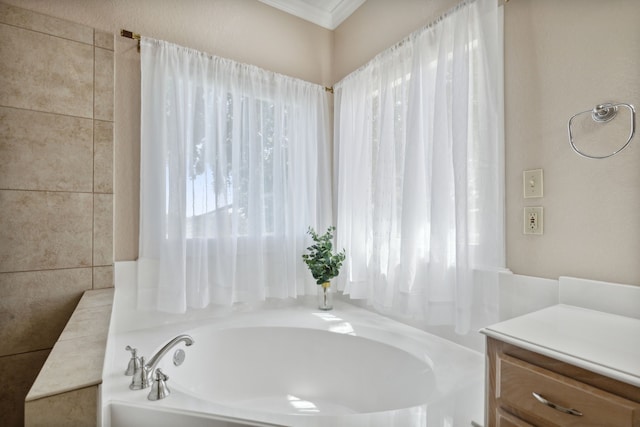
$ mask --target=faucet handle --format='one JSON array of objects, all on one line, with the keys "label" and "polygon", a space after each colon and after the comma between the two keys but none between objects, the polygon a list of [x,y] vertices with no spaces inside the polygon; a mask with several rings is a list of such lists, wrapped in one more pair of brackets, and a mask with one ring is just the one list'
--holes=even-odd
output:
[{"label": "faucet handle", "polygon": [[169,395],[170,391],[166,383],[170,377],[162,372],[161,368],[157,368],[155,371],[155,378],[151,387],[151,391],[148,395],[148,399],[154,401],[163,399]]},{"label": "faucet handle", "polygon": [[131,348],[128,344],[125,348],[125,350],[130,351],[132,356],[130,360],[129,361],[127,369],[125,370],[125,374],[126,376],[130,376],[134,375],[135,371],[141,368],[141,362],[140,358],[137,357],[137,349],[135,348]]},{"label": "faucet handle", "polygon": [[155,380],[158,381],[168,381],[170,377],[162,372],[161,368],[157,368],[155,371]]},{"label": "faucet handle", "polygon": [[145,365],[145,358],[141,356],[140,361],[140,365],[139,369],[136,369],[133,375],[131,383],[129,387],[132,390],[139,390],[148,387],[147,369]]}]

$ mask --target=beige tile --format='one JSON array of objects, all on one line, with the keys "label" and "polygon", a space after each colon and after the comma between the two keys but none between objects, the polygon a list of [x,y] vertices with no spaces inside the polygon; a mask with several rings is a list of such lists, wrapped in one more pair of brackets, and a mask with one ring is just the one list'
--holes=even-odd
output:
[{"label": "beige tile", "polygon": [[131,44],[132,41],[119,36],[116,40],[116,48],[118,52],[116,67],[118,76],[127,76],[126,84],[121,82],[116,85],[116,99],[118,99],[118,117],[126,117],[126,120],[119,120],[114,130],[114,138],[117,142],[114,147],[114,256],[116,261],[127,261],[137,259],[138,255],[139,216],[140,194],[139,190],[140,176],[140,140],[131,135],[140,135],[140,55]]},{"label": "beige tile", "polygon": [[109,266],[113,264],[113,195],[109,194],[94,194],[94,207],[93,262],[93,266]]},{"label": "beige tile", "polygon": [[81,388],[100,384],[102,380],[102,372],[106,342],[106,337],[82,337],[82,338],[58,341],[55,345],[27,395],[26,399],[29,401]]},{"label": "beige tile", "polygon": [[87,308],[105,306],[112,306],[113,304],[115,290],[112,286],[111,288],[105,289],[90,290],[85,292],[82,297],[78,304],[77,308]]},{"label": "beige tile", "polygon": [[111,313],[111,306],[103,305],[104,306],[81,308],[76,308],[57,341],[63,341],[86,337],[103,337],[106,339],[108,332]]},{"label": "beige tile", "polygon": [[94,187],[93,191],[101,193],[113,193],[113,122],[94,120]]},{"label": "beige tile", "polygon": [[0,390],[0,425],[4,427],[20,427],[24,426],[24,402],[26,395],[44,363],[49,353],[49,349],[40,351],[0,357],[0,378],[2,378]]},{"label": "beige tile", "polygon": [[97,425],[98,391],[98,386],[92,386],[45,398],[26,402],[25,407],[25,427],[92,427]]},{"label": "beige tile", "polygon": [[12,273],[0,273],[0,343],[0,356],[49,348],[52,348],[73,312],[84,291],[91,288],[91,268],[73,269]]},{"label": "beige tile", "polygon": [[114,287],[114,271],[113,266],[102,266],[98,267],[93,267],[93,288],[94,290]]},{"label": "beige tile", "polygon": [[93,29],[89,27],[69,21],[45,15],[2,3],[0,3],[0,22],[6,24],[44,33],[55,36],[89,44],[93,44]]},{"label": "beige tile", "polygon": [[95,47],[95,84],[94,107],[94,119],[113,121],[114,113],[114,56],[112,51]]},{"label": "beige tile", "polygon": [[89,193],[66,193],[0,190],[0,264],[0,272],[11,272],[92,266],[92,224],[93,212],[92,203],[93,195]]},{"label": "beige tile", "polygon": [[93,118],[93,46],[80,43],[6,25],[0,23],[0,98],[0,105],[89,118]]},{"label": "beige tile", "polygon": [[[92,192],[92,134],[92,120],[47,113],[0,107],[0,189],[42,190]],[[105,152],[107,141],[100,141],[100,160],[101,174],[106,174],[105,169],[112,167]]]},{"label": "beige tile", "polygon": [[113,51],[114,49],[114,34],[112,33],[102,31],[98,30],[95,30],[94,35],[94,46],[98,47]]}]

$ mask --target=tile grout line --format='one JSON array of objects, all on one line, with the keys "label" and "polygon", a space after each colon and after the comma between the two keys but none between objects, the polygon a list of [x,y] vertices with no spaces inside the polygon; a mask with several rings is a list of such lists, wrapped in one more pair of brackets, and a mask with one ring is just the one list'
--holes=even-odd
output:
[{"label": "tile grout line", "polygon": [[0,191],[9,191],[30,192],[53,193],[57,193],[80,194],[93,194],[110,195],[114,195],[114,193],[102,192],[83,191],[63,190],[59,190],[37,189],[27,189],[5,188],[0,188]]},{"label": "tile grout line", "polygon": [[[9,27],[15,28],[47,36],[54,37],[59,39],[76,43],[81,44],[87,46],[93,46],[93,42],[91,43],[85,42],[54,34],[48,33],[44,31],[38,30],[17,25],[5,22],[0,22],[0,25],[5,25]],[[96,30],[92,28],[93,32]],[[47,16],[46,14],[42,16]],[[60,19],[58,18],[54,17],[56,19]],[[106,50],[110,50],[105,48],[104,48]],[[33,12],[36,13],[38,12]]]},{"label": "tile grout line", "polygon": [[91,117],[83,116],[79,116],[49,111],[29,108],[19,107],[8,105],[0,104],[0,108],[4,108],[16,110],[36,113],[47,114],[77,119],[90,120],[100,121],[101,122],[114,123],[114,120],[100,119],[95,119]]},{"label": "tile grout line", "polygon": [[95,102],[96,96],[95,94],[96,90],[96,58],[95,35],[95,28],[92,29],[93,39],[93,69],[92,92],[92,126],[93,130],[92,171],[92,228],[91,261],[91,290],[95,289],[94,276],[95,252],[96,205],[95,188],[95,156],[96,146],[95,148],[96,134]]},{"label": "tile grout line", "polygon": [[57,190],[35,189],[25,189],[5,188],[0,188],[0,191],[26,192],[52,193],[56,193],[79,194],[93,194],[92,192],[88,191],[83,191],[61,190]]},{"label": "tile grout line", "polygon": [[[70,267],[48,268],[39,269],[19,270],[4,271],[0,271],[0,275],[7,274],[32,273],[44,272],[61,271],[72,270],[91,269],[95,267],[99,268],[110,267],[114,267],[114,263],[110,264],[104,264],[81,266]],[[91,290],[90,288],[86,290]]]},{"label": "tile grout line", "polygon": [[2,355],[0,355],[0,359],[5,358],[16,356],[26,355],[27,354],[45,351],[47,351],[52,352],[50,351],[54,348],[52,347],[48,348],[36,349],[32,350],[24,351],[17,353]]}]

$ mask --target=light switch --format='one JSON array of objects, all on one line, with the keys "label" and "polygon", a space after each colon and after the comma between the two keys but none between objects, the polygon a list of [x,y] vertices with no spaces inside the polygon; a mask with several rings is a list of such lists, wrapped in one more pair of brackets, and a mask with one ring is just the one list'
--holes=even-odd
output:
[{"label": "light switch", "polygon": [[536,169],[534,170],[527,170],[523,172],[523,190],[524,198],[536,198],[543,197],[543,169]]}]

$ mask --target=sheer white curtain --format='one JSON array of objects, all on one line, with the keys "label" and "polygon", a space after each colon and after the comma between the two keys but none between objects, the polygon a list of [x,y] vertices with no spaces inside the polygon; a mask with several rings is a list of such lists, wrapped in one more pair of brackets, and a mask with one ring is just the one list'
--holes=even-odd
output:
[{"label": "sheer white curtain", "polygon": [[138,270],[138,307],[181,313],[190,308],[201,308],[211,304],[228,304],[263,300],[268,297],[285,298],[316,291],[314,282],[300,259],[307,242],[305,233],[309,225],[321,229],[331,224],[330,161],[326,94],[323,87],[161,41],[143,38],[141,46],[141,173],[140,240]]},{"label": "sheer white curtain", "polygon": [[352,298],[363,298],[380,310],[401,316],[423,319],[434,325],[453,325],[459,334],[469,329],[474,286],[483,272],[496,272],[504,267],[504,150],[502,124],[502,16],[496,0],[465,1],[429,26],[416,32],[337,84],[335,103],[335,129],[337,189],[337,246],[346,248],[347,259],[340,285]]}]

